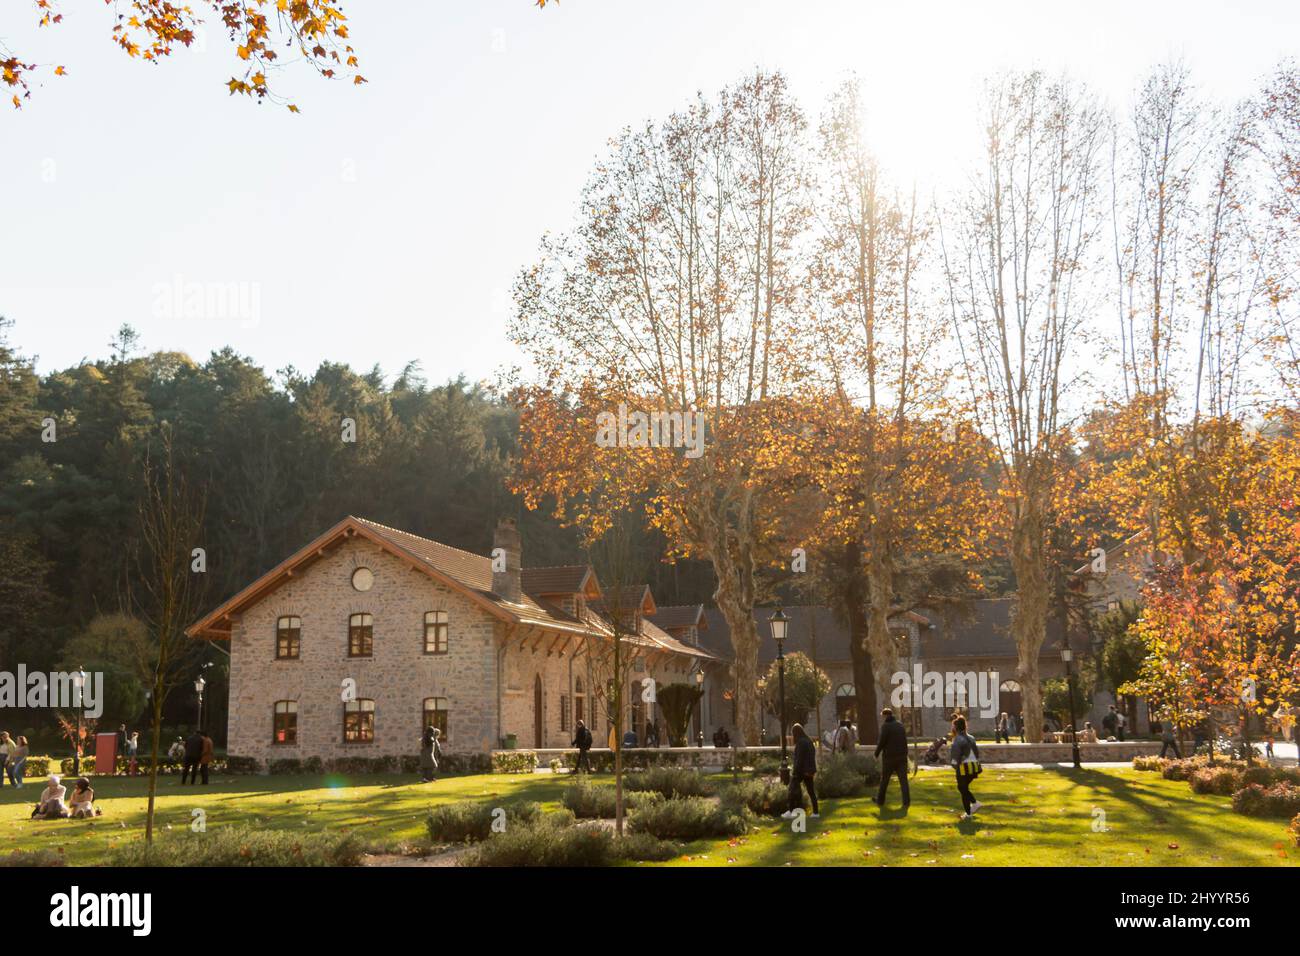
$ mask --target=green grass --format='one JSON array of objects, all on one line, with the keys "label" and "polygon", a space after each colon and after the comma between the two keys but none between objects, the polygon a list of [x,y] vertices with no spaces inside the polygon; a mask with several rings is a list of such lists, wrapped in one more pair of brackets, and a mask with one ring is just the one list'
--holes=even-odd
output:
[{"label": "green grass", "polygon": [[[1286,832],[1286,821],[1247,818],[1230,811],[1230,798],[1194,795],[1186,783],[1127,769],[1000,769],[990,766],[973,787],[986,806],[975,823],[958,822],[959,804],[951,772],[926,770],[913,780],[911,813],[903,817],[895,782],[885,811],[878,810],[866,796],[823,801],[821,819],[809,819],[807,833],[795,834],[787,821],[765,819],[744,838],[684,842],[668,865],[1109,866],[1295,866],[1300,852]],[[474,775],[421,785],[408,776],[214,777],[210,787],[179,785],[175,776],[159,779],[158,839],[167,841],[188,831],[194,807],[205,810],[208,828],[240,823],[304,832],[345,829],[374,844],[420,843],[426,838],[425,813],[430,805],[465,800],[538,801],[546,811],[558,810],[567,776]],[[42,786],[34,779],[22,790],[0,789],[0,851],[52,849],[74,864],[106,863],[111,846],[143,838],[145,781],[120,778],[95,778],[96,795],[105,815],[92,821],[30,821],[27,815]],[[1094,807],[1105,811],[1106,832],[1094,832]],[[729,773],[712,778],[725,787]]]}]

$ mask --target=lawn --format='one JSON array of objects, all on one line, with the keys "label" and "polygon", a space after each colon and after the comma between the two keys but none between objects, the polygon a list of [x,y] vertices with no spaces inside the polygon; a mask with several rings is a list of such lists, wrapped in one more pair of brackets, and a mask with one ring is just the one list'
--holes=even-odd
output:
[{"label": "lawn", "polygon": [[[959,803],[949,771],[924,771],[913,780],[912,810],[904,817],[895,785],[886,809],[880,812],[867,797],[823,801],[821,819],[808,819],[807,833],[794,833],[786,821],[765,820],[745,838],[685,843],[673,865],[1101,866],[1152,865],[1170,866],[1295,865],[1300,854],[1285,829],[1286,821],[1247,818],[1231,811],[1229,798],[1195,795],[1185,783],[1127,769],[1001,769],[989,767],[973,789],[986,806],[975,823],[958,822]],[[209,828],[240,822],[286,829],[350,828],[367,841],[388,846],[424,839],[423,811],[435,802],[537,800],[547,809],[557,809],[566,778],[540,775],[472,775],[421,786],[410,777],[256,776],[214,777],[210,787],[178,785],[176,776],[159,780],[159,838],[164,840],[190,827],[193,809],[203,809]],[[105,815],[93,821],[30,821],[27,814],[41,787],[34,779],[20,793],[7,786],[0,792],[0,828],[5,849],[59,848],[71,864],[105,863],[111,846],[143,837],[145,781],[120,777],[95,779],[96,793]]]}]

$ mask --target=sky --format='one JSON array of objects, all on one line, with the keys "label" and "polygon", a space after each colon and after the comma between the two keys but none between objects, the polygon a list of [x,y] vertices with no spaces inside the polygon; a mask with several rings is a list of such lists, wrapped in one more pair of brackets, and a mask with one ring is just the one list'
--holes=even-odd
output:
[{"label": "sky", "polygon": [[183,350],[199,360],[227,344],[271,371],[291,366],[308,373],[326,359],[395,374],[416,359],[430,381],[488,379],[524,359],[506,338],[511,284],[544,235],[571,227],[580,190],[612,134],[685,105],[698,89],[712,93],[758,66],[786,71],[795,94],[815,119],[828,92],[852,72],[863,80],[874,147],[895,176],[936,192],[960,184],[977,135],[974,108],[982,78],[1001,69],[1038,67],[1086,81],[1121,113],[1147,70],[1172,58],[1187,62],[1206,97],[1226,103],[1251,95],[1281,57],[1300,55],[1300,2],[1273,2],[852,2],[705,0],[566,0],[538,11],[529,0],[353,0],[344,4],[367,85],[328,82],[292,66],[271,81],[302,113],[227,95],[224,83],[235,71],[234,47],[211,25],[193,47],[156,66],[129,59],[110,41],[111,17],[102,3],[62,0],[63,24],[39,30],[29,0],[6,0],[0,12],[0,43],[29,61],[66,66],[66,77],[44,76],[20,111],[0,105],[0,314],[14,321],[11,340],[43,373],[106,355],[117,327],[128,322],[140,332],[143,348]]}]

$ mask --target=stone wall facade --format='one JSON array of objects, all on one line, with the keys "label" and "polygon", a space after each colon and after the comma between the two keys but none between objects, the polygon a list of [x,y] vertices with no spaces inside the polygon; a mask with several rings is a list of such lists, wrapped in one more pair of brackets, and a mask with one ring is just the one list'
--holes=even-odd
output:
[{"label": "stone wall facade", "polygon": [[[365,539],[356,536],[291,577],[232,621],[228,753],[257,760],[397,756],[418,754],[426,698],[441,698],[447,711],[447,752],[485,752],[499,747],[512,734],[519,748],[558,748],[570,746],[579,709],[599,744],[606,743],[609,726],[605,705],[596,694],[583,636],[533,627],[510,627],[458,590],[446,587]],[[356,698],[374,701],[374,740],[365,742],[344,741],[344,691],[354,686]],[[686,661],[660,655],[630,676],[633,683],[652,676],[660,687],[673,682],[694,683]],[[372,616],[373,656],[349,657],[349,618],[356,613]],[[447,612],[447,653],[424,653],[424,620],[429,610]],[[299,657],[277,659],[277,622],[287,616],[301,619]],[[297,706],[297,740],[291,744],[274,740],[275,705],[290,700]],[[363,566],[373,573],[373,585],[364,592],[352,587],[353,572]],[[641,704],[638,726],[651,716],[663,720],[653,705]],[[715,694],[720,683],[711,673],[706,691]],[[635,710],[629,699],[624,726]]]},{"label": "stone wall facade", "polygon": [[[458,591],[443,586],[364,539],[355,538],[304,569],[247,610],[232,624],[228,752],[258,759],[401,755],[418,753],[425,698],[445,698],[448,712],[447,750],[483,752],[498,745],[496,698],[498,652],[505,626]],[[355,697],[374,701],[374,739],[370,742],[343,742],[344,688],[348,679],[355,682]],[[348,657],[349,616],[370,613],[373,621],[373,657]],[[294,661],[276,659],[277,620],[285,615],[301,618],[300,657]],[[448,612],[447,654],[424,654],[424,613],[437,610]],[[273,743],[274,709],[277,701],[297,702],[297,743]],[[373,587],[363,593],[352,586],[352,573],[359,566],[373,571]]]}]

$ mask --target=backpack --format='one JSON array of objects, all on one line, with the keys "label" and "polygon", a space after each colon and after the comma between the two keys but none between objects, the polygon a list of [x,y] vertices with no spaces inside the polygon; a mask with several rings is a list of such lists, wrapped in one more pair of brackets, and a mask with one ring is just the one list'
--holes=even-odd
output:
[{"label": "backpack", "polygon": [[974,751],[974,744],[969,735],[961,734],[970,742],[970,746],[965,755],[960,762],[953,761],[959,777],[973,779],[982,773],[980,762]]}]

